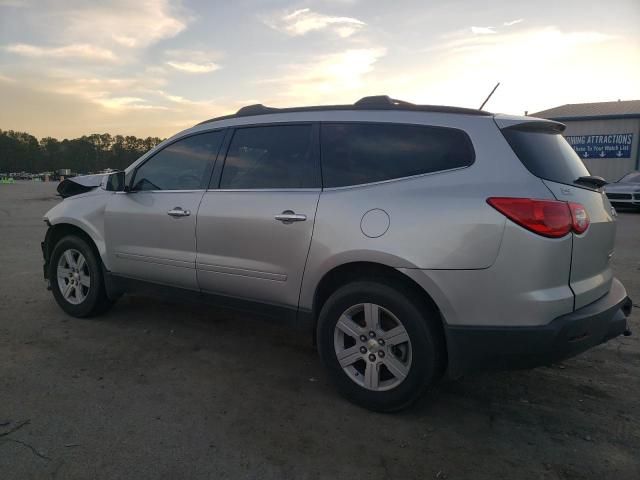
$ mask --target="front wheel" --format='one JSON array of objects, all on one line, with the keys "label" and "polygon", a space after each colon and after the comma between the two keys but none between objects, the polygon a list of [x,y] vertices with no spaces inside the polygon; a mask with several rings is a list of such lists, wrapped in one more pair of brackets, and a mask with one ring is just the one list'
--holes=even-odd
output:
[{"label": "front wheel", "polygon": [[112,305],[106,294],[100,261],[85,240],[77,236],[66,236],[57,243],[52,252],[49,264],[49,278],[53,295],[59,306],[67,313],[76,317],[87,317],[96,315],[103,312]]},{"label": "front wheel", "polygon": [[410,405],[437,379],[442,367],[444,346],[433,312],[420,302],[383,283],[364,281],[357,281],[341,287],[328,298],[320,313],[317,332],[318,346],[321,358],[339,391],[351,401],[371,410],[387,412],[399,410]]}]

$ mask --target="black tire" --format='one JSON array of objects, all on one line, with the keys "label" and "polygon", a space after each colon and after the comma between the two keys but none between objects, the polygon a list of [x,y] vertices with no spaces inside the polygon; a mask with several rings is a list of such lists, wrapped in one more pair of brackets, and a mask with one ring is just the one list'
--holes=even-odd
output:
[{"label": "black tire", "polygon": [[[99,315],[109,309],[112,304],[106,294],[101,261],[89,244],[82,238],[71,234],[59,240],[54,247],[49,262],[49,269],[48,274],[53,295],[59,306],[67,313],[72,316],[82,318]],[[58,264],[61,256],[71,249],[79,252],[84,256],[90,279],[90,285],[83,301],[78,304],[71,303],[65,299],[58,282],[57,273]]]},{"label": "black tire", "polygon": [[[317,330],[317,343],[320,356],[338,390],[351,402],[368,409],[380,412],[391,412],[403,409],[411,405],[432,385],[436,382],[441,374],[444,360],[444,340],[438,325],[439,320],[434,312],[424,303],[410,294],[403,293],[384,283],[371,281],[356,281],[341,287],[330,296],[323,306],[319,315]],[[368,389],[356,383],[343,369],[339,363],[334,345],[334,332],[340,316],[349,308],[360,303],[374,303],[393,313],[406,329],[411,345],[411,353],[412,359],[408,373],[402,382],[390,390],[376,391]]]}]

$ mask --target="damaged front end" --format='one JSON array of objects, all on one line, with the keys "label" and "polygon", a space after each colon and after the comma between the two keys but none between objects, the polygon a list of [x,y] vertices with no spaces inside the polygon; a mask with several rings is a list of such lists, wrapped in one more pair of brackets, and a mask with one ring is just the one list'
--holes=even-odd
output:
[{"label": "damaged front end", "polygon": [[96,188],[100,187],[107,174],[96,174],[94,175],[89,175],[67,178],[59,183],[57,190],[58,194],[63,198],[67,198],[73,196],[88,192]]}]

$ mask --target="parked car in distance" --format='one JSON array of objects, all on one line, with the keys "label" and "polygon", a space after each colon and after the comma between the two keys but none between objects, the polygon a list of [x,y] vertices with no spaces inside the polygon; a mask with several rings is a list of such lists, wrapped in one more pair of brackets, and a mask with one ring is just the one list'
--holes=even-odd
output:
[{"label": "parked car in distance", "polygon": [[627,207],[640,208],[640,171],[633,171],[625,175],[616,182],[606,185],[605,190],[607,196],[611,203],[616,207]]},{"label": "parked car in distance", "polygon": [[44,215],[48,228],[43,245],[44,273],[57,303],[70,315],[84,318],[104,312],[121,294],[140,289],[160,292],[172,298],[193,297],[309,326],[322,360],[337,388],[351,401],[376,411],[394,411],[408,406],[444,375],[454,378],[476,369],[539,366],[570,357],[628,331],[627,320],[632,303],[610,268],[616,225],[614,211],[602,190],[602,179],[592,176],[561,134],[565,126],[554,121],[451,107],[414,105],[384,97],[367,97],[351,105],[278,109],[258,105],[242,108],[236,114],[205,121],[163,142],[122,172],[83,179],[69,179],[60,188],[68,197]]}]

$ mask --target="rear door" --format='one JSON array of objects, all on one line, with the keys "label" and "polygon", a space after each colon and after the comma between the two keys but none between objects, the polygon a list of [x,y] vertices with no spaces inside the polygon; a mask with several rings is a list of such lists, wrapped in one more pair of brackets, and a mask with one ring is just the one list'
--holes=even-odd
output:
[{"label": "rear door", "polygon": [[551,122],[541,122],[524,123],[520,122],[501,130],[514,151],[529,171],[541,179],[558,200],[578,203],[584,206],[590,219],[589,228],[582,234],[573,233],[572,260],[569,284],[575,295],[575,309],[581,308],[605,295],[610,289],[613,275],[610,265],[610,260],[613,254],[616,228],[612,208],[602,189],[576,183],[577,178],[591,175],[582,161],[561,134],[564,126]]},{"label": "rear door", "polygon": [[214,173],[211,188],[205,193],[198,213],[197,232],[197,274],[200,287],[205,292],[264,302],[281,306],[297,307],[302,277],[309,249],[321,187],[317,125],[307,124],[285,124],[236,128],[229,143],[224,164],[219,161]]},{"label": "rear door", "polygon": [[211,175],[212,165],[224,135],[224,131],[215,131],[186,137],[168,145],[138,166],[133,174],[130,191],[117,193],[110,198],[105,211],[105,229],[107,252],[114,273],[147,281],[198,290],[195,268],[196,250],[196,214]]}]

